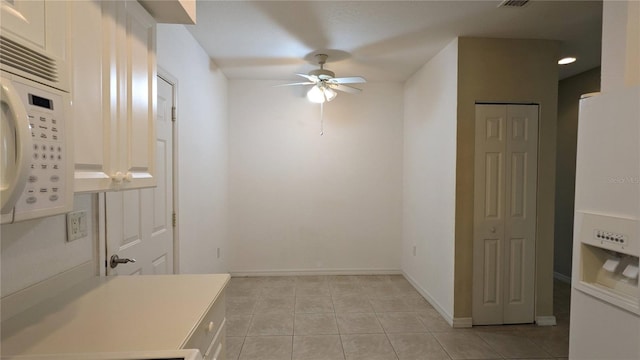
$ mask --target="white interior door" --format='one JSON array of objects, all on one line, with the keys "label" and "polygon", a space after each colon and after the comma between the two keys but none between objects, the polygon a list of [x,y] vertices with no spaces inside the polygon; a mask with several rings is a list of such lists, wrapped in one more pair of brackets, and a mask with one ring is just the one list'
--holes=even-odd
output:
[{"label": "white interior door", "polygon": [[[173,243],[174,239],[173,228],[173,154],[172,131],[173,86],[162,79],[158,77],[157,113],[156,126],[157,131],[156,150],[157,187],[144,189],[106,193],[107,260],[107,275],[158,274],[173,274]],[[115,268],[111,267],[110,260],[113,255],[117,255],[121,259],[136,259],[135,263],[131,262],[118,264]]]},{"label": "white interior door", "polygon": [[530,323],[534,321],[536,195],[537,173],[538,111],[538,105],[484,105],[476,105],[474,204],[473,297],[473,323],[478,325],[497,324]]}]

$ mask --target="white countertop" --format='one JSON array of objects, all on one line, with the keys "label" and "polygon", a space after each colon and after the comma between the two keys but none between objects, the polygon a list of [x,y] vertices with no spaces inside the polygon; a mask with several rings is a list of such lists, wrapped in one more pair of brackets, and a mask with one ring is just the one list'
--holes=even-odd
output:
[{"label": "white countertop", "polygon": [[213,303],[220,295],[231,277],[227,274],[206,275],[163,275],[104,277],[91,279],[14,317],[2,322],[2,355],[31,354],[171,350],[181,349],[198,323]]}]

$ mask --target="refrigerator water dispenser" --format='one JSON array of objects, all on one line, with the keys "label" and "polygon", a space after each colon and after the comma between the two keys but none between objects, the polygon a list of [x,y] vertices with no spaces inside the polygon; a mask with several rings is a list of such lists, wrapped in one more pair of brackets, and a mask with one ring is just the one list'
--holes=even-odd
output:
[{"label": "refrigerator water dispenser", "polygon": [[578,280],[574,285],[576,289],[633,313],[640,314],[640,289],[638,283],[638,275],[640,248],[640,244],[638,240],[638,220],[612,216],[578,211],[576,215],[576,228],[579,232],[576,239],[580,240],[580,246],[575,248],[579,251]]}]

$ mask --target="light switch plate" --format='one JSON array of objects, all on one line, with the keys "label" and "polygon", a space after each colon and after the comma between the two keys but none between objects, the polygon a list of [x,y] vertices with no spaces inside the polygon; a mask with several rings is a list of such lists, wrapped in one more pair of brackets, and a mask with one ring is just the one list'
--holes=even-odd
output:
[{"label": "light switch plate", "polygon": [[87,222],[87,212],[83,210],[81,211],[71,212],[66,215],[67,225],[67,241],[70,242],[82,238],[86,237],[88,235]]}]

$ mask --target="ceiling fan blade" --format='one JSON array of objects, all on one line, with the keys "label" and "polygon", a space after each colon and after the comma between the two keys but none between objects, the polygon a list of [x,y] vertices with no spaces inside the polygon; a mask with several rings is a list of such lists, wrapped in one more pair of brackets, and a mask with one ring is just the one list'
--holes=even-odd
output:
[{"label": "ceiling fan blade", "polygon": [[345,85],[337,84],[333,83],[329,83],[329,87],[333,89],[353,94],[358,94],[362,92],[362,90],[360,89]]},{"label": "ceiling fan blade", "polygon": [[319,79],[315,76],[313,76],[305,74],[300,73],[296,73],[296,75],[303,77],[314,83],[317,83]]},{"label": "ceiling fan blade", "polygon": [[328,82],[338,84],[345,84],[362,83],[366,83],[366,79],[362,77],[356,76],[352,77],[342,77],[329,79]]},{"label": "ceiling fan blade", "polygon": [[316,83],[312,82],[300,82],[298,83],[292,83],[276,85],[272,86],[274,87],[278,87],[291,86],[308,85],[313,85]]}]

